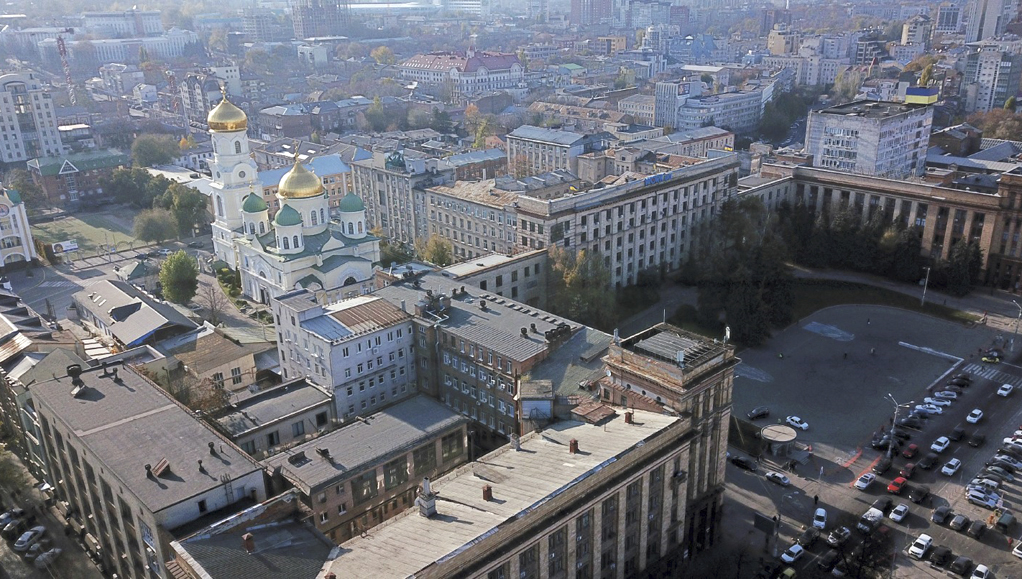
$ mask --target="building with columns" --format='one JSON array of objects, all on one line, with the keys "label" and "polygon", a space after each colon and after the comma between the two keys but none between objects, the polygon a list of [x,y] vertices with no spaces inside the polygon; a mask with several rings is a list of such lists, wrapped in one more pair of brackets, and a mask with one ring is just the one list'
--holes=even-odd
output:
[{"label": "building with columns", "polygon": [[771,209],[783,201],[808,204],[819,213],[826,210],[831,216],[848,209],[860,215],[863,223],[869,221],[880,210],[889,222],[917,228],[921,232],[922,251],[928,258],[946,260],[953,244],[962,239],[978,244],[983,253],[986,282],[1005,288],[1012,288],[1022,280],[1022,249],[1015,236],[1022,232],[1022,175],[1012,172],[1001,175],[996,192],[976,191],[953,188],[950,184],[900,180],[849,174],[841,171],[812,167],[765,163],[760,175],[749,181],[756,186],[739,186],[739,196],[758,196]]},{"label": "building with columns", "polygon": [[253,300],[268,304],[270,298],[300,288],[314,289],[343,288],[345,298],[371,291],[373,267],[380,259],[379,239],[369,234],[363,201],[351,192],[335,208],[336,220],[331,219],[329,203],[322,179],[298,161],[279,181],[276,195],[279,208],[271,219],[246,136],[247,116],[225,97],[209,114],[207,119],[212,139],[214,156],[211,164],[214,214],[213,236],[215,257],[241,272],[242,293]]}]

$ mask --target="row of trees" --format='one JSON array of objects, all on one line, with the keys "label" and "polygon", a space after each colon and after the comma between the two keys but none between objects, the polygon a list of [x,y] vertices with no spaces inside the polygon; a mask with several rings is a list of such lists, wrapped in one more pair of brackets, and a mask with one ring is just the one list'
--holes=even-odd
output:
[{"label": "row of trees", "polygon": [[161,242],[179,235],[190,236],[194,231],[209,222],[206,197],[192,188],[149,173],[144,169],[136,167],[130,169],[124,168],[115,170],[110,177],[102,182],[102,187],[119,202],[142,210],[135,218],[135,236],[144,241]]}]

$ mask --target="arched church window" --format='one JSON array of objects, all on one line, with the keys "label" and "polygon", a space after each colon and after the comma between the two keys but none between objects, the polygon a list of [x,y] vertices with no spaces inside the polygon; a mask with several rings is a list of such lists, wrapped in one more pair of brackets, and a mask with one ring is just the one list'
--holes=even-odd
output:
[{"label": "arched church window", "polygon": [[319,212],[320,220],[322,223],[326,223],[325,215],[324,210],[323,208],[320,208]]},{"label": "arched church window", "polygon": [[354,228],[353,224],[349,222],[348,225],[348,234],[350,235],[354,234]]},{"label": "arched church window", "polygon": [[363,233],[363,224],[360,220],[358,223],[358,232],[359,234]]},{"label": "arched church window", "polygon": [[224,217],[225,215],[222,198],[223,197],[217,196],[217,206],[218,214],[220,217]]},{"label": "arched church window", "polygon": [[255,225],[254,223],[250,223],[249,226],[249,232],[254,235],[255,233]]},{"label": "arched church window", "polygon": [[261,235],[265,233],[265,226],[263,222],[260,222],[259,225],[259,234]]},{"label": "arched church window", "polygon": [[293,236],[293,244],[295,249],[298,249],[300,246],[299,239],[297,235]]},{"label": "arched church window", "polygon": [[316,226],[318,223],[317,213],[314,209],[311,213],[311,225]]},{"label": "arched church window", "polygon": [[235,152],[236,154],[240,154],[242,150],[242,148],[240,140],[236,140],[234,144],[235,144]]},{"label": "arched church window", "polygon": [[288,250],[286,249],[290,249],[289,239],[285,236],[284,238],[283,236],[283,249]]}]

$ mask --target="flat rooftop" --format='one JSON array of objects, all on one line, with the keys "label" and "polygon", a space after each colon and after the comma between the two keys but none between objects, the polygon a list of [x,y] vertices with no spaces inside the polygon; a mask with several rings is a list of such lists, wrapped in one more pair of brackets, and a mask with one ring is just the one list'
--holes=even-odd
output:
[{"label": "flat rooftop", "polygon": [[460,180],[451,185],[443,185],[426,188],[427,192],[483,205],[501,210],[518,200],[518,193],[497,189],[493,178],[477,181],[470,181]]},{"label": "flat rooftop", "polygon": [[[307,494],[322,485],[353,476],[399,452],[405,452],[469,420],[427,396],[420,394],[329,433],[264,460],[263,464],[275,470],[279,469],[284,476]],[[319,449],[327,450],[329,457],[324,457]]]},{"label": "flat rooftop", "polygon": [[843,116],[855,116],[869,118],[886,118],[926,108],[928,105],[914,104],[909,104],[897,102],[860,100],[830,107],[813,112],[813,114]]},{"label": "flat rooftop", "polygon": [[455,279],[459,279],[463,277],[473,275],[487,270],[493,267],[498,267],[515,261],[522,258],[523,254],[518,254],[510,256],[499,253],[494,253],[483,256],[480,256],[467,261],[455,264],[447,267],[440,271],[441,275]]},{"label": "flat rooftop", "polygon": [[[32,385],[33,397],[43,413],[54,415],[86,446],[93,460],[123,484],[154,513],[221,486],[224,474],[236,480],[261,469],[259,464],[199,420],[162,390],[123,364],[109,365],[110,373],[105,368],[85,369],[81,375],[84,386],[75,396],[71,377],[66,375]],[[147,476],[145,465],[150,464],[156,473],[166,460],[166,471],[155,477]],[[211,457],[208,447],[209,442],[214,444],[216,455]],[[206,472],[200,472],[195,465],[201,459]],[[116,382],[112,370],[118,370]]]},{"label": "flat rooftop", "polygon": [[[604,468],[608,462],[629,454],[641,442],[651,439],[680,419],[676,417],[634,410],[634,424],[626,424],[623,415],[614,416],[598,425],[572,421],[556,422],[539,433],[533,432],[521,438],[521,452],[505,446],[432,482],[432,490],[438,494],[436,500],[437,516],[425,519],[415,506],[389,521],[369,530],[365,537],[357,537],[342,544],[339,555],[328,567],[339,577],[409,577],[499,531],[501,525],[535,515],[552,495],[567,492]],[[481,490],[484,484],[491,485],[493,500],[484,501]],[[568,454],[570,439],[578,440],[579,454]]]},{"label": "flat rooftop", "polygon": [[229,407],[230,411],[217,418],[217,422],[231,436],[237,438],[279,420],[331,401],[330,395],[301,378],[290,382],[259,392]]}]

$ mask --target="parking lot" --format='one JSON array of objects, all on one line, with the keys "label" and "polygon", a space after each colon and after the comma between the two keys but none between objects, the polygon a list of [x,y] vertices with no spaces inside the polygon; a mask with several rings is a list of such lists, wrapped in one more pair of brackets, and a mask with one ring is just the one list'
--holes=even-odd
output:
[{"label": "parking lot", "polygon": [[[1022,368],[1009,363],[984,364],[976,354],[996,343],[997,333],[982,327],[970,328],[908,312],[866,306],[844,306],[823,310],[780,333],[767,347],[740,352],[743,363],[735,370],[734,413],[741,416],[756,405],[770,405],[771,417],[757,421],[761,425],[796,413],[810,424],[808,431],[798,431],[799,439],[813,445],[813,456],[799,471],[807,478],[791,475],[792,485],[783,489],[763,477],[766,460],[755,474],[728,465],[728,500],[735,504],[731,516],[739,521],[730,532],[758,544],[764,534],[752,530],[752,511],[781,516],[780,551],[792,543],[810,521],[817,501],[830,513],[827,532],[839,524],[852,526],[877,498],[888,497],[909,507],[909,515],[898,524],[885,517],[882,523],[892,530],[895,574],[905,577],[942,577],[948,572],[906,557],[905,550],[920,533],[926,533],[953,552],[989,566],[995,578],[1022,577],[1022,561],[1011,554],[1007,536],[1018,541],[1022,526],[1016,523],[1007,535],[989,527],[980,540],[930,521],[931,510],[943,504],[973,520],[987,521],[990,511],[966,502],[965,486],[999,447],[1001,440],[1022,426]],[[909,460],[896,452],[892,467],[863,492],[852,486],[859,475],[870,471],[884,453],[869,446],[874,433],[890,424],[895,404],[885,399],[888,392],[899,402],[919,401],[930,394],[926,388],[962,371],[972,376],[972,385],[940,415],[925,420],[918,430],[906,431],[921,452]],[[964,427],[966,438],[949,444],[932,470],[916,470],[901,496],[889,495],[887,486],[905,464],[922,458],[937,437],[949,435],[958,424]],[[1003,482],[1001,506],[1022,515],[1022,482]],[[815,562],[830,550],[821,539],[796,565],[801,576],[818,574]],[[931,496],[919,505],[907,499],[908,488],[927,486]],[[941,474],[941,466],[954,456],[963,463],[953,477]],[[987,435],[987,441],[976,449],[965,443],[975,431]],[[966,415],[976,407],[985,413],[976,425],[965,422]],[[1005,382],[1016,387],[1008,397],[997,396],[996,391]],[[862,534],[854,530],[852,541],[861,541]]]}]

